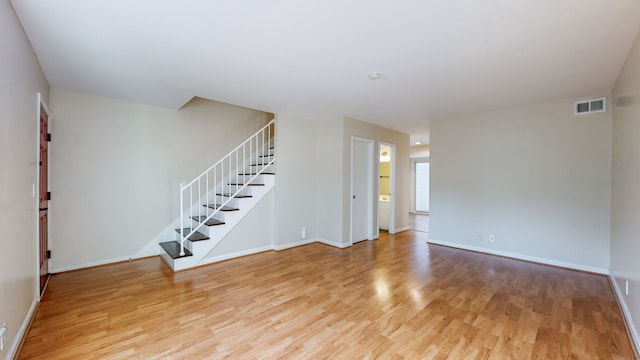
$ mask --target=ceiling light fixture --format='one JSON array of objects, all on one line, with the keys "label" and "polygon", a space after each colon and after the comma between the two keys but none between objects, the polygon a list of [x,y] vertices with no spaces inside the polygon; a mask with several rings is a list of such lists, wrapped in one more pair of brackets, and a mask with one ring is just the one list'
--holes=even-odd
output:
[{"label": "ceiling light fixture", "polygon": [[416,145],[420,145],[422,143],[420,141],[416,141],[415,143]]},{"label": "ceiling light fixture", "polygon": [[376,80],[380,78],[382,74],[375,72],[369,74],[369,79],[372,80]]}]

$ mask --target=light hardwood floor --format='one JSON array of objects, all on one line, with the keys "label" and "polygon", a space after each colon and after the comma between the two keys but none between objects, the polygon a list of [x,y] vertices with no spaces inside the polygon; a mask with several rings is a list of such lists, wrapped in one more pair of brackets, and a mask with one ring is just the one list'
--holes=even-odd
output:
[{"label": "light hardwood floor", "polygon": [[384,235],[380,240],[360,243],[344,251],[317,243],[278,252],[268,252],[172,274],[157,257],[55,275],[51,279],[19,357],[25,359],[323,359],[629,359],[634,357],[615,299],[605,277],[427,244],[427,233],[409,231],[394,235]]}]

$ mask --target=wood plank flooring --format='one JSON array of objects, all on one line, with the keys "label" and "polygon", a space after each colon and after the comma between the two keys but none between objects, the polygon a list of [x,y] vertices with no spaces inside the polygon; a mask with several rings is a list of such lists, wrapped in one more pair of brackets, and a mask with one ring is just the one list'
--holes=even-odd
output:
[{"label": "wood plank flooring", "polygon": [[427,233],[408,231],[395,235],[384,235],[379,241],[363,242],[342,251],[319,243],[277,252],[268,252],[172,274],[158,257],[55,275],[51,279],[18,359],[411,359],[633,359],[632,351],[614,296],[605,277],[427,244]]}]

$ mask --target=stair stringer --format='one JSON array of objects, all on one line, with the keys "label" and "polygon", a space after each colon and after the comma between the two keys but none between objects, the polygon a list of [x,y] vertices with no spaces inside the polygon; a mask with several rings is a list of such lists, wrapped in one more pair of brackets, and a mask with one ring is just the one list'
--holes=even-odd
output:
[{"label": "stair stringer", "polygon": [[[192,256],[180,257],[173,260],[166,252],[161,251],[160,255],[167,264],[175,271],[183,270],[195,267],[200,265],[204,265],[203,260],[235,227],[239,225],[242,221],[251,211],[273,188],[275,184],[275,175],[266,175],[264,174],[257,177],[253,182],[258,182],[264,184],[264,186],[247,186],[247,192],[253,197],[235,199],[230,203],[239,209],[238,211],[224,212],[220,211],[214,217],[224,221],[225,225],[209,226],[203,225],[198,231],[210,237],[210,240],[193,241],[187,240],[184,244],[186,249],[190,250],[193,254]],[[185,221],[185,226],[189,226],[193,223],[193,227],[197,226],[197,222],[190,220],[190,222]],[[180,235],[176,232],[176,240],[179,240]]]}]

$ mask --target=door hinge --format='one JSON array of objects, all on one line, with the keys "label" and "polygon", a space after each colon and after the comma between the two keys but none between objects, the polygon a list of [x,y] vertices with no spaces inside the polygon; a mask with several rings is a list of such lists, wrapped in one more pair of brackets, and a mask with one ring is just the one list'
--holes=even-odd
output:
[{"label": "door hinge", "polygon": [[51,192],[47,192],[47,200],[50,201],[51,199]]},{"label": "door hinge", "polygon": [[47,133],[47,137],[46,141],[49,142],[53,141],[52,140],[52,136],[51,133]]},{"label": "door hinge", "polygon": [[50,259],[51,257],[51,250],[47,250],[47,259]]}]

